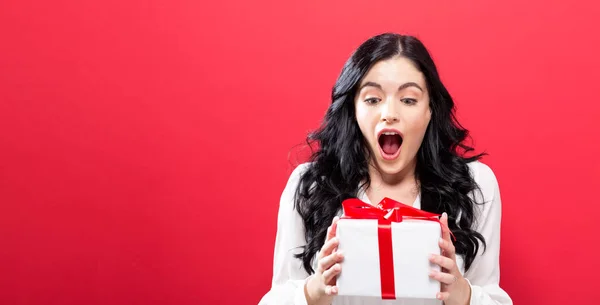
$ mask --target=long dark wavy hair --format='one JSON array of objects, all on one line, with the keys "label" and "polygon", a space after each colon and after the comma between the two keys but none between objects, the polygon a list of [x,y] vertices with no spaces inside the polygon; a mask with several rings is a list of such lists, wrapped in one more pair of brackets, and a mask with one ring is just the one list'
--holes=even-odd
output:
[{"label": "long dark wavy hair", "polygon": [[468,195],[479,188],[469,171],[468,163],[479,159],[484,153],[466,157],[474,149],[463,142],[468,136],[468,131],[460,125],[455,116],[455,105],[449,93],[441,81],[436,67],[426,47],[416,37],[390,33],[384,33],[368,39],[347,60],[332,90],[332,102],[319,129],[307,136],[308,145],[318,144],[310,157],[311,166],[302,174],[295,196],[295,207],[303,220],[306,242],[302,252],[295,257],[302,260],[306,271],[310,274],[314,273],[311,262],[324,243],[328,226],[341,207],[342,200],[357,197],[359,189],[370,185],[369,170],[370,151],[356,121],[354,99],[360,82],[372,66],[377,62],[397,56],[402,56],[412,61],[425,77],[430,98],[431,119],[418,153],[415,174],[421,193],[421,209],[440,214],[445,211],[448,215],[449,226],[456,238],[455,245],[457,255],[463,255],[466,270],[468,270],[482,243],[484,249],[486,244],[483,236],[471,228],[475,221],[474,208],[476,203]]}]

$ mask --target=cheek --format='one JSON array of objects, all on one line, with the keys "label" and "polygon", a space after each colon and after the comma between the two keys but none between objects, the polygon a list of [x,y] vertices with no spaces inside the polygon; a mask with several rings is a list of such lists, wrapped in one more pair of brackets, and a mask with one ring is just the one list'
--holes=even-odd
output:
[{"label": "cheek", "polygon": [[355,108],[356,114],[356,119],[359,127],[362,133],[365,138],[370,139],[374,129],[373,118],[374,115],[372,111],[370,111],[364,107],[358,106]]},{"label": "cheek", "polygon": [[430,120],[431,117],[429,112],[425,113],[427,114],[422,114],[418,116],[414,117],[410,124],[410,131],[411,137],[414,142],[421,142],[424,135],[429,124]]}]

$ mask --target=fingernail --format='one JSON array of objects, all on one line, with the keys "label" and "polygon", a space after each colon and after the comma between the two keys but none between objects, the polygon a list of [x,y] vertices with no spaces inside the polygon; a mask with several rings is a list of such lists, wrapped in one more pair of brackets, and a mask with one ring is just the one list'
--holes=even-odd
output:
[{"label": "fingernail", "polygon": [[332,287],[331,291],[333,292],[331,293],[337,294],[338,290],[336,286]]},{"label": "fingernail", "polygon": [[341,267],[339,264],[337,264],[334,266],[334,270],[336,271],[340,271]]},{"label": "fingernail", "polygon": [[436,296],[436,298],[441,300],[441,293],[438,293]]},{"label": "fingernail", "polygon": [[434,260],[435,259],[435,255],[434,254],[430,254],[429,258],[430,260]]},{"label": "fingernail", "polygon": [[439,244],[443,246],[444,244],[444,240],[443,239],[439,239]]},{"label": "fingernail", "polygon": [[344,254],[340,251],[341,252],[337,252],[338,259],[339,258],[343,258],[344,256]]}]

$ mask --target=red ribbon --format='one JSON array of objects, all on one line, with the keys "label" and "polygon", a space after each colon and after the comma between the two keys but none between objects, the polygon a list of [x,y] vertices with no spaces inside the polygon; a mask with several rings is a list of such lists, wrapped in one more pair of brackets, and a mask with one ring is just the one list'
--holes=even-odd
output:
[{"label": "red ribbon", "polygon": [[438,214],[427,212],[398,202],[386,197],[377,206],[373,206],[355,198],[344,200],[342,203],[344,214],[342,218],[347,219],[378,219],[378,240],[380,264],[380,269],[381,291],[382,299],[396,299],[395,288],[393,256],[391,222],[402,222],[403,219],[415,219],[438,222],[441,225]]}]

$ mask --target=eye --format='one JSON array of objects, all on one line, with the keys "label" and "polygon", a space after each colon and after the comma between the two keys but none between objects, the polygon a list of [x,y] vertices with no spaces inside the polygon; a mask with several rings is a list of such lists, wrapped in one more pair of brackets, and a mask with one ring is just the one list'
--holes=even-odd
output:
[{"label": "eye", "polygon": [[416,104],[417,102],[417,100],[412,98],[404,98],[400,100],[405,104],[410,105]]},{"label": "eye", "polygon": [[373,105],[377,104],[380,100],[379,98],[368,98],[363,101],[369,105]]}]

